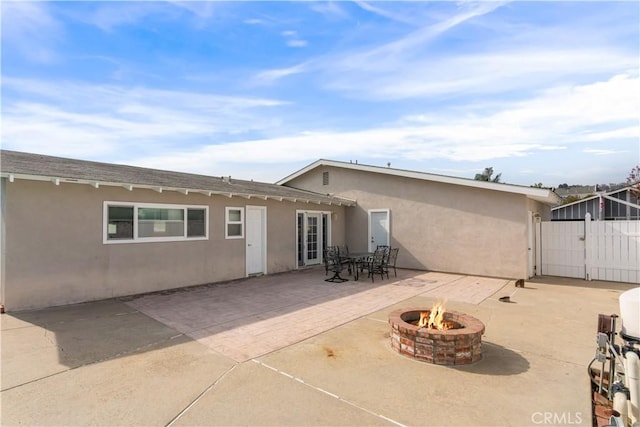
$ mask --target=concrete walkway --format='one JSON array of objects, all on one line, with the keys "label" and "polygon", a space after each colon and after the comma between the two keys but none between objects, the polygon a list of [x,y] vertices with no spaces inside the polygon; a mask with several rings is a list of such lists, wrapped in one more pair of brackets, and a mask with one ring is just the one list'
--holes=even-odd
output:
[{"label": "concrete walkway", "polygon": [[[324,271],[313,270],[146,296],[124,301],[118,299],[0,316],[1,337],[1,425],[197,425],[322,426],[429,425],[482,426],[590,425],[589,381],[585,370],[595,351],[595,334],[598,313],[618,313],[618,294],[634,285],[549,278],[535,279],[519,290],[504,280],[404,271],[398,280],[339,284],[324,283]],[[434,366],[409,359],[390,350],[387,314],[400,307],[430,306],[435,300],[449,298],[448,308],[475,316],[487,325],[483,342],[483,361],[461,367]],[[499,302],[499,297],[509,295],[513,303]],[[255,340],[260,350],[250,350],[248,343]],[[289,326],[283,319],[305,327]]]}]

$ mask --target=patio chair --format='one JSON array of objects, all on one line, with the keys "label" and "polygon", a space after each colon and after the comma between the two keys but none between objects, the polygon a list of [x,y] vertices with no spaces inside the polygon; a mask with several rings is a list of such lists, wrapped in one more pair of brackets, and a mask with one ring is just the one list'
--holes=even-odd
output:
[{"label": "patio chair", "polygon": [[397,277],[396,264],[399,248],[391,248],[389,252],[388,260],[386,264],[385,265],[385,271],[387,275],[388,278],[389,276],[389,268],[393,268],[394,272],[394,276]]},{"label": "patio chair", "polygon": [[324,281],[331,282],[335,282],[339,283],[344,282],[349,280],[344,278],[339,275],[344,269],[343,265],[340,258],[339,252],[335,250],[331,249],[327,249],[326,251],[327,269],[335,274],[331,277]]},{"label": "patio chair", "polygon": [[390,250],[390,246],[388,245],[377,245],[376,249],[381,249],[386,251],[387,252],[391,251]]},{"label": "patio chair", "polygon": [[353,261],[349,255],[349,250],[347,245],[343,245],[341,246],[337,246],[337,250],[341,260],[341,262],[343,266],[347,266],[349,276],[350,275],[352,274],[352,267]]},{"label": "patio chair", "polygon": [[329,259],[327,255],[329,251],[337,252],[339,247],[335,246],[327,246],[326,249],[323,249],[323,261],[325,268],[325,275],[327,275],[330,270],[330,263]]},{"label": "patio chair", "polygon": [[365,265],[368,272],[368,277],[371,277],[373,283],[375,274],[380,274],[383,280],[386,273],[388,279],[388,273],[385,266],[388,259],[388,252],[383,248],[377,248],[374,253],[373,256],[368,259]]},{"label": "patio chair", "polygon": [[327,249],[323,249],[323,261],[325,269],[325,275],[328,275],[329,269],[329,261],[327,255]]}]

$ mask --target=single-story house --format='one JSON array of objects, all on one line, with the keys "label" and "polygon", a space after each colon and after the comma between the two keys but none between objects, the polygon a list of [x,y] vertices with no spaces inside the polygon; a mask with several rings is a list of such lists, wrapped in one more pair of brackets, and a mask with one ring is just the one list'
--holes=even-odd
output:
[{"label": "single-story house", "polygon": [[0,154],[1,256],[0,301],[7,311],[59,305],[235,279],[251,275],[289,271],[297,268],[297,218],[307,218],[310,224],[316,224],[316,233],[308,243],[308,258],[320,262],[323,241],[343,244],[345,209],[356,204],[352,200],[271,184],[240,180],[229,177],[214,177],[76,160],[2,150]]},{"label": "single-story house", "polygon": [[552,190],[504,184],[404,170],[327,160],[319,160],[277,182],[278,184],[299,189],[357,201],[356,205],[345,210],[345,240],[350,249],[357,251],[370,251],[380,243],[400,248],[399,267],[520,279],[532,277],[535,271],[535,221],[550,219],[550,207],[561,201]]},{"label": "single-story house", "polygon": [[631,187],[626,187],[607,192],[602,192],[593,196],[571,203],[565,204],[552,208],[552,220],[556,221],[573,220],[584,220],[587,213],[589,214],[592,220],[640,220],[640,201],[636,195],[631,191]]},{"label": "single-story house", "polygon": [[550,219],[550,206],[559,200],[550,190],[500,184],[387,168],[323,160],[318,161],[275,184],[182,173],[0,150],[0,203],[1,241],[0,302],[7,311],[52,306],[243,278],[251,275],[279,273],[322,263],[322,249],[329,244],[347,244],[352,251],[366,251],[384,242],[400,248],[399,267],[516,278],[533,276],[533,224],[537,218]]}]

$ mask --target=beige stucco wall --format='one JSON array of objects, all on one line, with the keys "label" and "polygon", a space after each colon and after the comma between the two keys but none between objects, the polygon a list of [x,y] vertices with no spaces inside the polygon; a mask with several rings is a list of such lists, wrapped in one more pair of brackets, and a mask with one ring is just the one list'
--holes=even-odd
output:
[{"label": "beige stucco wall", "polygon": [[[286,185],[318,192],[335,194],[357,200],[357,207],[348,209],[346,222],[347,242],[351,250],[360,251],[367,250],[368,225],[368,209],[390,209],[390,245],[400,248],[398,263],[400,267],[510,278],[527,278],[527,210],[539,211],[543,217],[549,216],[549,208],[541,204],[529,201],[524,195],[461,186],[332,167],[319,167],[291,181]],[[322,174],[329,171],[329,185],[322,185]]]},{"label": "beige stucco wall", "polygon": [[[17,180],[12,183],[6,182],[3,203],[5,225],[2,302],[8,311],[65,304],[227,280],[245,277],[245,239],[226,240],[224,236],[225,206],[242,207],[248,205],[267,206],[267,274],[295,269],[296,260],[296,209],[310,209],[308,204],[218,196],[209,197],[201,194],[184,194],[167,191],[159,193],[152,190],[136,189],[129,191],[123,188],[102,186],[97,189],[87,185],[62,183],[58,186],[48,182]],[[119,201],[176,204],[209,205],[209,239],[197,241],[111,244],[103,244],[103,201]],[[344,233],[344,207],[315,205],[315,209],[336,212],[333,216],[333,238],[340,241]]]}]

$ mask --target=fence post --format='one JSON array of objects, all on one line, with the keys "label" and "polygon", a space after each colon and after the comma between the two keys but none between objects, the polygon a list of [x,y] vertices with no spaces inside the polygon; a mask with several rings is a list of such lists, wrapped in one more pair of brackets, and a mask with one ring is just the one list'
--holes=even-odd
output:
[{"label": "fence post", "polygon": [[591,281],[592,255],[591,250],[591,215],[587,212],[585,216],[584,225],[584,235],[585,257],[585,278],[587,281]]},{"label": "fence post", "polygon": [[542,230],[541,232],[542,224],[540,218],[536,218],[535,229],[535,239],[536,257],[535,266],[536,264],[535,273],[536,276],[542,276]]}]

